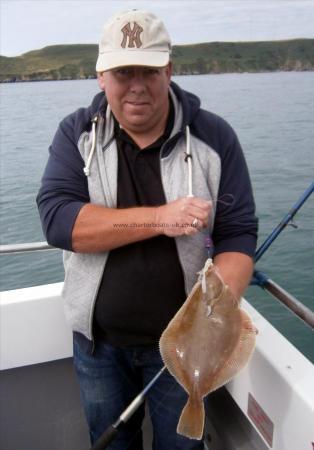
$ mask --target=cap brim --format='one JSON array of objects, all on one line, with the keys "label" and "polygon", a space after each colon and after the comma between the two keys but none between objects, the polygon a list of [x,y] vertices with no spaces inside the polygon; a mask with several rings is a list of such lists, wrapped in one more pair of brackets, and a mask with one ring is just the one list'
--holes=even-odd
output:
[{"label": "cap brim", "polygon": [[123,51],[107,52],[99,54],[96,65],[96,71],[99,72],[106,71],[120,67],[131,66],[165,67],[169,62],[169,52],[155,51],[131,51],[121,50]]}]

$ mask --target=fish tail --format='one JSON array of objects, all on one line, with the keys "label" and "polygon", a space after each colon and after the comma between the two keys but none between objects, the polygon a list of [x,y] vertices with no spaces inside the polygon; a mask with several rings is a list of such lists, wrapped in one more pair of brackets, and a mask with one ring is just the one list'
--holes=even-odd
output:
[{"label": "fish tail", "polygon": [[201,441],[203,434],[205,415],[203,400],[199,398],[189,397],[187,402],[185,406],[182,411],[177,428],[177,433],[192,439],[197,439]]}]

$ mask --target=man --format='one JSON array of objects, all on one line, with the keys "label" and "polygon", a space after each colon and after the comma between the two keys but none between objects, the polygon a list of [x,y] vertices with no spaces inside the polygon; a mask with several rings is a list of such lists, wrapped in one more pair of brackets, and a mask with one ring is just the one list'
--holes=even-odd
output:
[{"label": "man", "polygon": [[[79,110],[63,120],[55,136],[37,200],[45,234],[50,244],[65,249],[65,282],[63,291],[66,313],[74,332],[74,362],[79,381],[92,443],[115,420],[135,396],[153,377],[163,365],[157,348],[160,335],[185,300],[207,258],[205,239],[211,234],[214,245],[213,258],[222,276],[236,297],[240,298],[251,277],[256,239],[257,221],[254,215],[254,203],[247,169],[240,145],[234,132],[221,118],[200,108],[199,99],[171,82],[170,39],[162,22],[150,12],[132,10],[116,15],[104,26],[96,68],[101,92],[94,99],[89,108]],[[187,439],[176,433],[177,422],[186,399],[186,393],[168,373],[164,373],[148,394],[147,399],[154,431],[153,449],[162,450],[203,449],[202,442]],[[142,407],[133,416],[109,449],[142,449],[141,424],[144,412]],[[227,194],[233,202],[220,202]]]}]

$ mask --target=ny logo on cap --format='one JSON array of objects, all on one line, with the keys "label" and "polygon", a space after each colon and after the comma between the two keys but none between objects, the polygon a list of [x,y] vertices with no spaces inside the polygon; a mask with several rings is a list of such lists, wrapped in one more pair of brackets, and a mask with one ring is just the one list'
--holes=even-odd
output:
[{"label": "ny logo on cap", "polygon": [[125,48],[127,43],[127,39],[129,39],[128,46],[130,48],[134,48],[135,46],[138,48],[142,46],[142,42],[140,38],[140,34],[143,32],[143,28],[140,26],[135,22],[134,23],[133,29],[131,29],[131,25],[129,21],[121,30],[123,34],[123,39],[121,43],[121,48]]}]

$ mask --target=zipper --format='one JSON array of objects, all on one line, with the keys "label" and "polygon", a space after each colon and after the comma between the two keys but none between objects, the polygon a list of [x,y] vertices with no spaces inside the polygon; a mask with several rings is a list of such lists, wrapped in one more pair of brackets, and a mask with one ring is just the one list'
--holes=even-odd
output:
[{"label": "zipper", "polygon": [[[99,289],[102,279],[104,271],[108,256],[108,251],[107,253],[107,257],[102,266],[101,274],[98,281],[95,291],[91,307],[89,323],[89,333],[91,337],[92,345],[91,351],[91,355],[93,355],[95,350],[95,340],[93,334],[93,326],[94,312],[98,293]],[[98,159],[97,146],[101,145],[99,135],[101,126],[103,126],[103,122],[102,117],[98,123],[96,138],[96,156]],[[104,147],[101,148],[103,152],[108,148],[114,138],[114,134],[108,139],[108,140]],[[100,181],[102,188],[104,197],[105,199],[105,193],[104,186],[102,181],[102,177],[100,175]]]},{"label": "zipper", "polygon": [[114,134],[112,134],[106,144],[102,147],[102,151],[105,152],[106,150],[112,142],[114,139]]},{"label": "zipper", "polygon": [[97,297],[99,289],[102,279],[106,262],[107,262],[107,257],[106,260],[103,264],[101,272],[101,277],[100,275],[98,283],[97,285],[92,303],[90,316],[89,325],[89,329],[92,343],[91,354],[92,355],[94,354],[95,348],[95,340],[93,334],[93,323],[94,313],[96,302]]},{"label": "zipper", "polygon": [[165,142],[164,143],[161,147],[160,152],[159,158],[161,162],[161,156],[165,147],[167,147],[174,142],[179,140],[180,137],[184,136],[184,132],[183,131],[179,131],[178,133],[173,136]]}]

